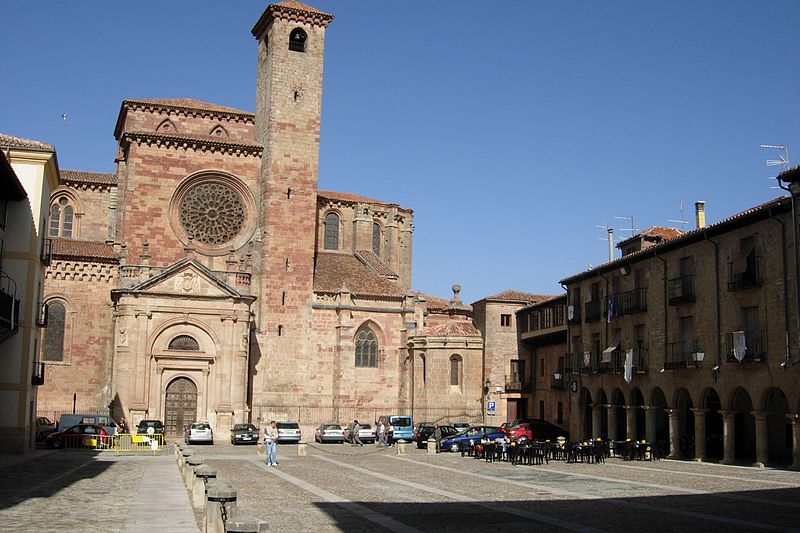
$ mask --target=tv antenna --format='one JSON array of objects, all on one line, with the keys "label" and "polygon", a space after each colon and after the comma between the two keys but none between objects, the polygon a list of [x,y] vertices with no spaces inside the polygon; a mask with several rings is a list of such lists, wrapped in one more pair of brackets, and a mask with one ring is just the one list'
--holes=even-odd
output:
[{"label": "tv antenna", "polygon": [[[777,159],[767,159],[765,163],[767,167],[771,167],[775,166],[782,167],[778,172],[778,174],[789,169],[789,162],[788,147],[784,145],[773,145],[761,144],[760,147],[766,149],[779,150]],[[777,175],[767,178],[770,179],[777,179]],[[783,188],[779,186],[772,186],[769,188]]]},{"label": "tv antenna", "polygon": [[685,231],[685,225],[690,223],[685,220],[684,209],[684,203],[682,199],[680,202],[680,220],[668,219],[668,222],[676,223],[681,225],[681,231]]},{"label": "tv antenna", "polygon": [[635,232],[640,231],[640,230],[634,227],[634,216],[632,215],[630,216],[614,216],[615,219],[626,220],[630,222],[630,228],[620,228],[620,231],[627,231],[631,232],[631,236],[635,234]]}]

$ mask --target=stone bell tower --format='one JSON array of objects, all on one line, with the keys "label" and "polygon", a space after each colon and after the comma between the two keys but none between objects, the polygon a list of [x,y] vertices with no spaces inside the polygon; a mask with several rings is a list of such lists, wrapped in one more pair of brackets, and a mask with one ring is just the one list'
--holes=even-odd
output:
[{"label": "stone bell tower", "polygon": [[251,31],[258,41],[258,62],[255,123],[255,138],[263,147],[259,197],[262,240],[259,255],[256,345],[251,356],[252,398],[254,404],[279,400],[283,403],[296,401],[305,403],[323,392],[313,380],[316,350],[312,335],[311,312],[313,283],[322,81],[325,31],[333,16],[294,0],[288,0],[269,5]]}]

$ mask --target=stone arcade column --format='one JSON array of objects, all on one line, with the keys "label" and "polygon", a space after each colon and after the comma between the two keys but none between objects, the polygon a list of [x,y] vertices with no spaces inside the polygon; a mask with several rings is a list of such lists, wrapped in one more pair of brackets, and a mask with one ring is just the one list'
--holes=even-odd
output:
[{"label": "stone arcade column", "polygon": [[768,426],[767,421],[768,411],[751,411],[755,419],[756,455],[756,462],[751,466],[758,467],[764,467],[768,462],[769,453],[768,442]]},{"label": "stone arcade column", "polygon": [[720,410],[719,413],[721,414],[723,421],[723,434],[724,448],[722,464],[735,464],[735,419],[736,411],[732,410]]},{"label": "stone arcade column", "polygon": [[602,410],[601,410],[604,406],[601,404],[592,404],[592,431],[588,438],[593,439],[596,437],[601,437],[600,433],[602,426],[601,420],[602,414]]},{"label": "stone arcade column", "polygon": [[800,414],[786,414],[792,425],[792,456],[793,458],[792,463],[789,468],[796,471],[800,470]]},{"label": "stone arcade column", "polygon": [[626,429],[626,438],[632,441],[637,440],[638,433],[637,420],[637,409],[639,409],[639,406],[634,406],[630,405],[628,406],[624,406],[626,413],[627,428]]},{"label": "stone arcade column", "polygon": [[608,433],[607,438],[610,440],[617,440],[617,406],[612,404],[603,406],[607,409]]},{"label": "stone arcade column", "polygon": [[680,411],[677,409],[666,409],[669,419],[669,448],[670,450],[668,458],[674,459],[681,458],[679,442],[680,444]]},{"label": "stone arcade column", "polygon": [[646,426],[645,430],[647,442],[651,443],[655,443],[656,439],[657,432],[656,423],[656,411],[657,407],[651,406],[645,406],[646,420]]},{"label": "stone arcade column", "polygon": [[694,413],[695,433],[695,455],[694,460],[698,462],[706,461],[706,414],[709,409],[697,408],[693,408],[690,410]]}]

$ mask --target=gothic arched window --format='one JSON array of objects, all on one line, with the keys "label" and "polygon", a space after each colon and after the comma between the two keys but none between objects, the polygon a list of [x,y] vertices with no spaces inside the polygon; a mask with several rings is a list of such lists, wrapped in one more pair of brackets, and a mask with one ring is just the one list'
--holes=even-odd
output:
[{"label": "gothic arched window", "polygon": [[358,330],[355,340],[355,367],[377,367],[377,360],[378,344],[376,336],[370,327],[365,325]]},{"label": "gothic arched window", "polygon": [[49,237],[58,237],[73,238],[74,212],[74,207],[67,197],[62,196],[51,205],[50,214]]},{"label": "gothic arched window", "polygon": [[200,350],[198,342],[192,337],[188,335],[178,335],[170,341],[168,349],[172,350],[193,351],[198,351]]},{"label": "gothic arched window", "polygon": [[329,250],[339,250],[339,217],[335,212],[330,212],[326,214],[324,222],[324,249]]},{"label": "gothic arched window", "polygon": [[373,252],[380,257],[381,245],[381,227],[379,223],[375,222],[373,224],[372,247]]},{"label": "gothic arched window", "polygon": [[296,28],[291,31],[289,38],[289,48],[291,51],[302,52],[306,52],[306,47],[307,35],[305,31],[300,28]]},{"label": "gothic arched window", "polygon": [[63,361],[64,357],[64,340],[65,334],[66,312],[65,306],[60,301],[48,302],[48,320],[44,335],[43,350],[43,355],[42,359],[46,361]]},{"label": "gothic arched window", "polygon": [[462,383],[462,370],[463,363],[461,357],[458,355],[452,355],[450,358],[450,386],[460,386]]}]

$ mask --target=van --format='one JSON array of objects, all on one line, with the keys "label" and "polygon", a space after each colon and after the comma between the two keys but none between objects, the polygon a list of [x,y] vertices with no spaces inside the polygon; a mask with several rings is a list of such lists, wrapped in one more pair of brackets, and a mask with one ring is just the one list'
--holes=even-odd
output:
[{"label": "van", "polygon": [[386,425],[391,426],[393,431],[390,444],[399,440],[403,440],[407,442],[412,442],[414,433],[413,428],[413,418],[409,415],[388,415],[379,418],[379,423],[382,422]]},{"label": "van", "polygon": [[79,424],[92,424],[102,426],[110,436],[117,433],[117,425],[111,416],[106,415],[89,413],[91,414],[64,414],[60,417],[57,430],[60,432]]}]

